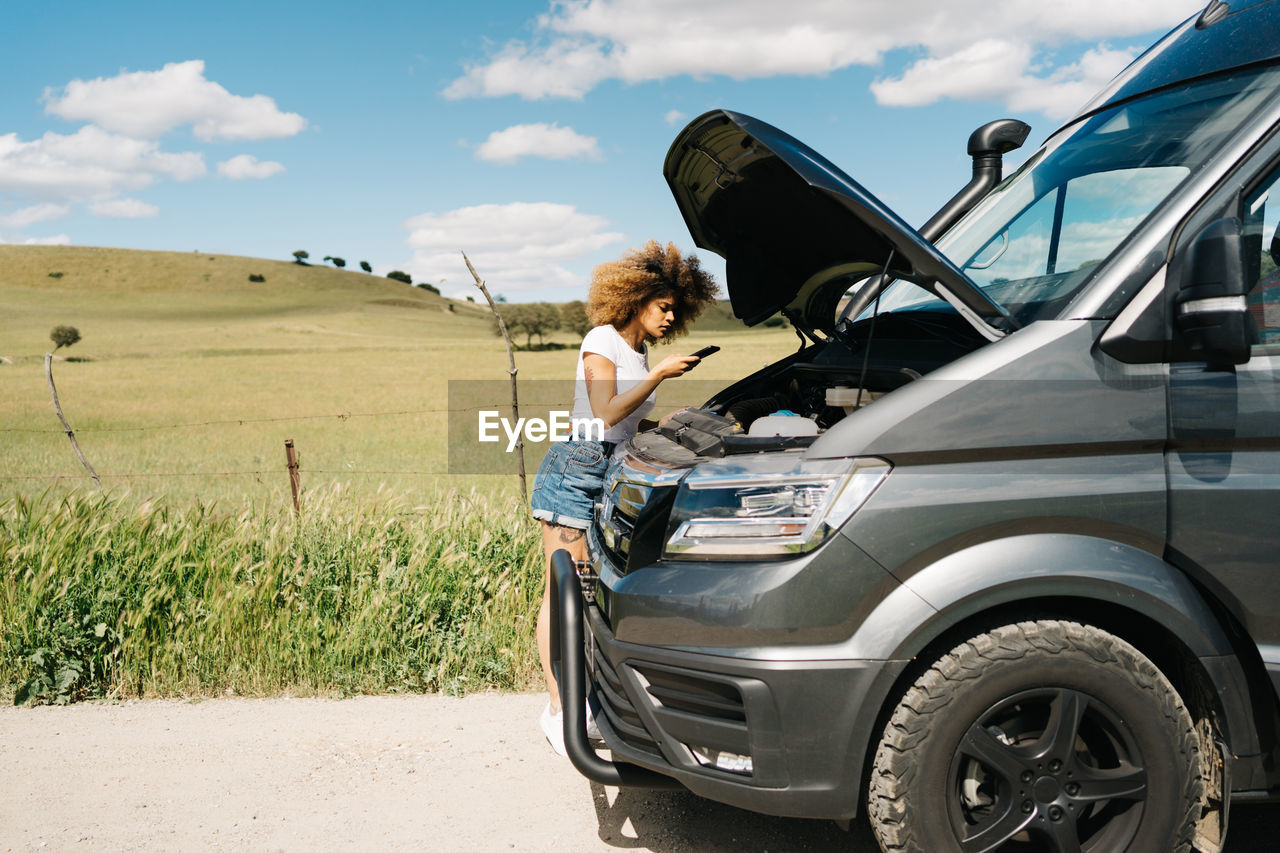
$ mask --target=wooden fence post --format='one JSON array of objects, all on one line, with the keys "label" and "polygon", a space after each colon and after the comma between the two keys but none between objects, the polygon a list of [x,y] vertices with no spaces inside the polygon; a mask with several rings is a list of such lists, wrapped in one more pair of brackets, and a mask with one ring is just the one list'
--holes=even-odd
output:
[{"label": "wooden fence post", "polygon": [[295,516],[300,518],[300,475],[298,462],[293,439],[286,439],[285,444],[286,458]]},{"label": "wooden fence post", "polygon": [[44,364],[49,387],[56,413],[75,452],[97,486],[101,488],[100,479],[80,448],[73,431],[66,419],[61,408],[51,370],[52,353],[46,353]]}]

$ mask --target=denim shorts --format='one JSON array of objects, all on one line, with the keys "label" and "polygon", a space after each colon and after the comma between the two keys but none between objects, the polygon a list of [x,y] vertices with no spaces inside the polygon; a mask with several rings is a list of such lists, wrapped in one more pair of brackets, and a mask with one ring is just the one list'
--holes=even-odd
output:
[{"label": "denim shorts", "polygon": [[595,502],[602,490],[604,477],[612,449],[612,444],[594,441],[553,442],[542,461],[536,474],[530,501],[534,518],[562,526],[584,530],[590,528]]}]

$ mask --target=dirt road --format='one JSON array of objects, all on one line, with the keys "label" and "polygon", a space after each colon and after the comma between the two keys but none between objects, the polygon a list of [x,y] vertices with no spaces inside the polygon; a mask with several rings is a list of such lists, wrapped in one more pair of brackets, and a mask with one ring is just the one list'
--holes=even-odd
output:
[{"label": "dirt road", "polygon": [[[304,699],[169,701],[82,704],[64,708],[0,709],[0,850],[340,850],[357,849],[591,851],[615,848],[655,851],[788,851],[842,849],[870,853],[877,849],[864,824],[846,832],[830,822],[766,818],[681,793],[607,790],[584,779],[547,747],[535,724],[543,700],[533,695],[482,694],[461,699],[433,696],[367,697],[345,700]],[[1280,808],[1251,806],[1233,812],[1232,853],[1269,849],[1280,828]]]}]

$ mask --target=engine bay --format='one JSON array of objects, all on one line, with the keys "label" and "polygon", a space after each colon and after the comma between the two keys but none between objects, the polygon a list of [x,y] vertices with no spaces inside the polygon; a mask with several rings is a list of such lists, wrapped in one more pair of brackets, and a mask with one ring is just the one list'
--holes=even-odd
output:
[{"label": "engine bay", "polygon": [[[645,460],[664,465],[683,467],[727,455],[807,446],[825,430],[881,397],[985,345],[987,341],[956,313],[945,310],[912,310],[885,314],[838,326],[833,336],[806,343],[795,353],[721,390],[698,409],[676,416],[665,426],[636,435],[631,441],[631,450]],[[790,425],[773,416],[783,414],[808,421]],[[762,418],[770,418],[770,430],[752,430]],[[781,433],[772,426],[783,422]]]}]

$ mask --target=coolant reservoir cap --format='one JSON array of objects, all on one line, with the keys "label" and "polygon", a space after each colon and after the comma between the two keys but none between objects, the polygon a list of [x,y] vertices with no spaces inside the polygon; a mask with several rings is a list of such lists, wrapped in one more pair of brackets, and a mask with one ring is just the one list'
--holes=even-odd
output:
[{"label": "coolant reservoir cap", "polygon": [[819,430],[817,425],[814,421],[788,410],[779,410],[771,414],[757,419],[752,423],[748,433],[749,436],[797,436],[816,435]]}]

